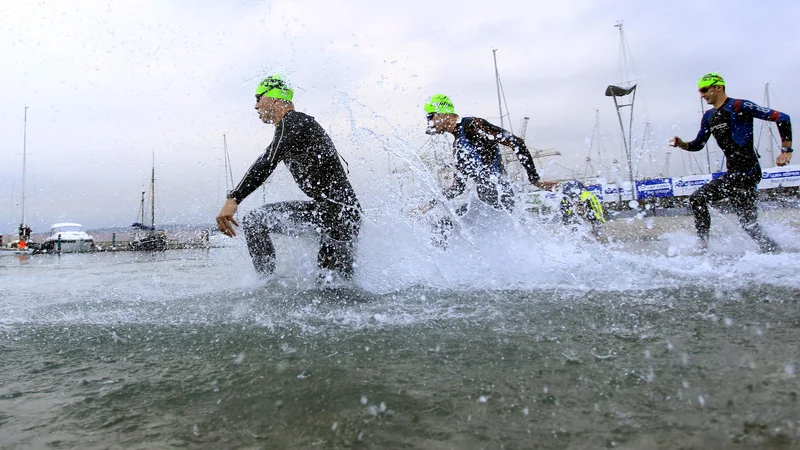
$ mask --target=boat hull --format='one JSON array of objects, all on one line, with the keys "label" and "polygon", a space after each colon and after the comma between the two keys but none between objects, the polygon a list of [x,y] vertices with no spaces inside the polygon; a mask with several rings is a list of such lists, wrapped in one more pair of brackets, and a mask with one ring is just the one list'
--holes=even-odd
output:
[{"label": "boat hull", "polygon": [[32,249],[5,248],[4,248],[0,248],[0,256],[14,256],[29,255],[33,253]]},{"label": "boat hull", "polygon": [[136,233],[129,243],[129,248],[134,251],[163,251],[167,249],[167,242],[166,235],[161,232],[146,233],[148,234],[140,233]]},{"label": "boat hull", "polygon": [[91,252],[95,250],[94,240],[69,239],[60,241],[48,239],[42,245],[40,251],[46,253],[82,253]]}]

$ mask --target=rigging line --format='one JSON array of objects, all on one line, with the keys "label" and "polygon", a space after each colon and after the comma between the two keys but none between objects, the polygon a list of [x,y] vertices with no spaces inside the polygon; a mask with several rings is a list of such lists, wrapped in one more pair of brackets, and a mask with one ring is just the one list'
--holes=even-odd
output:
[{"label": "rigging line", "polygon": [[[639,176],[641,167],[641,160],[643,159],[645,151],[645,147],[647,143],[647,138],[649,133],[650,127],[650,123],[649,121],[645,123],[645,128],[641,147],[637,156],[637,167],[635,177],[636,179]],[[652,159],[649,160],[652,166]]]},{"label": "rigging line", "polygon": [[687,174],[691,172],[690,168],[687,168],[686,161],[686,155],[682,153],[679,153],[679,162],[680,160],[682,166],[683,172]]},{"label": "rigging line", "polygon": [[[232,173],[232,168],[229,151],[227,145],[226,135],[224,133],[223,137],[224,143],[224,162],[227,170],[226,176],[225,185],[226,191],[233,188],[235,182]],[[230,186],[228,185],[230,181]]]},{"label": "rigging line", "polygon": [[588,149],[588,157],[591,158],[591,152],[594,144],[595,136],[597,133],[598,123],[596,120],[593,130],[592,134],[590,138],[590,141]]},{"label": "rigging line", "polygon": [[[698,160],[696,155],[691,155],[691,162],[695,164],[697,167],[696,173],[701,174],[703,174],[703,170],[701,164]],[[690,163],[690,171],[692,166]]]},{"label": "rigging line", "polygon": [[552,164],[567,170],[570,171],[574,176],[576,172],[577,171],[573,168],[571,168],[560,164],[553,161],[551,161],[550,164]]},{"label": "rigging line", "polygon": [[228,170],[229,180],[226,180],[226,189],[228,185],[228,181],[230,181],[230,185],[232,189],[234,182],[234,178],[232,172],[232,167],[230,159],[229,154],[230,153],[226,152]]},{"label": "rigging line", "polygon": [[506,117],[508,118],[509,124],[509,130],[512,134],[513,136],[513,126],[508,107],[504,90],[502,82],[502,81],[498,76],[498,82],[499,84],[502,97],[505,106],[506,112]]},{"label": "rigging line", "polygon": [[605,169],[609,170],[613,169],[609,166],[608,166],[596,161],[594,161],[592,162],[596,164],[600,167]]}]

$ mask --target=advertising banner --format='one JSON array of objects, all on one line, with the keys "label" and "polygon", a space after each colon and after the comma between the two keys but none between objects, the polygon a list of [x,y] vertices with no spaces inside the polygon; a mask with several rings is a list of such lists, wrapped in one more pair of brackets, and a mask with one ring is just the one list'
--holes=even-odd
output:
[{"label": "advertising banner", "polygon": [[673,196],[688,196],[690,195],[702,186],[712,180],[712,174],[703,174],[701,175],[693,175],[677,178],[673,178]]},{"label": "advertising banner", "polygon": [[762,179],[758,186],[758,189],[766,189],[782,187],[795,187],[800,186],[800,165],[791,165],[793,166],[777,167],[762,170]]},{"label": "advertising banner", "polygon": [[673,196],[673,186],[671,178],[658,178],[654,179],[637,181],[636,186],[637,195],[638,199],[657,198],[669,197]]},{"label": "advertising banner", "polygon": [[632,192],[630,182],[625,182],[620,186],[613,184],[604,184],[603,187],[601,201],[606,202],[611,202],[628,201],[632,200]]}]

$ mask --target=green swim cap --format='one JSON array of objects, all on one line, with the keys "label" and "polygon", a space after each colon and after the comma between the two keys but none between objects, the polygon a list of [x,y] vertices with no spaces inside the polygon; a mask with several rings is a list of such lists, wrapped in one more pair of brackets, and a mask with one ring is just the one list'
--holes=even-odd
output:
[{"label": "green swim cap", "polygon": [[261,81],[256,90],[256,98],[260,99],[261,95],[270,98],[280,99],[291,103],[293,96],[293,91],[285,81],[284,81],[282,76],[276,74],[268,77]]},{"label": "green swim cap", "polygon": [[428,113],[455,114],[454,106],[450,98],[445,95],[441,94],[436,94],[431,97],[429,101],[425,103],[424,108],[427,114]]},{"label": "green swim cap", "polygon": [[717,73],[708,73],[703,75],[698,82],[698,89],[701,89],[705,87],[709,87],[715,85],[725,86],[725,82],[723,78]]}]

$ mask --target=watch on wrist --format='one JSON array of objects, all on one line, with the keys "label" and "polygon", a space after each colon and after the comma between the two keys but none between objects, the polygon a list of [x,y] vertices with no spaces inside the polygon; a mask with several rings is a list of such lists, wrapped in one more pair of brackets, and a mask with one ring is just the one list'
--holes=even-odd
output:
[{"label": "watch on wrist", "polygon": [[793,153],[793,149],[790,147],[782,147],[781,149],[781,153]]},{"label": "watch on wrist", "polygon": [[227,192],[226,197],[228,199],[233,199],[238,205],[239,201],[236,197],[235,198],[234,191],[231,191],[233,190]]}]

